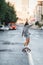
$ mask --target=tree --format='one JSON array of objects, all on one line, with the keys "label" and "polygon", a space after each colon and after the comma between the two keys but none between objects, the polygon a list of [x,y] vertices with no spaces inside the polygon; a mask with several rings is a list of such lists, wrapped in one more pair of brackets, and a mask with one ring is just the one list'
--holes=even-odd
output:
[{"label": "tree", "polygon": [[5,0],[0,0],[0,20],[1,22],[4,18],[4,17],[6,10],[6,5]]},{"label": "tree", "polygon": [[38,25],[36,26],[41,27],[41,23],[40,25],[39,21],[36,21],[35,25]]},{"label": "tree", "polygon": [[5,22],[5,24],[7,24],[12,21],[16,22],[18,18],[17,19],[16,12],[13,6],[12,5],[11,7],[9,2],[7,3],[6,4],[5,0],[1,0],[0,3],[0,19],[1,23]]},{"label": "tree", "polygon": [[41,20],[43,20],[43,15],[41,15]]}]

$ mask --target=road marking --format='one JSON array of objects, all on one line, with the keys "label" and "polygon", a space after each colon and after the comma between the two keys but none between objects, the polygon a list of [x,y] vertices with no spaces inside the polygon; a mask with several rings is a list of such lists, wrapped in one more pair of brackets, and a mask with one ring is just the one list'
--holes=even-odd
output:
[{"label": "road marking", "polygon": [[28,59],[29,63],[29,65],[34,65],[34,63],[32,57],[31,52],[29,53],[27,52]]}]

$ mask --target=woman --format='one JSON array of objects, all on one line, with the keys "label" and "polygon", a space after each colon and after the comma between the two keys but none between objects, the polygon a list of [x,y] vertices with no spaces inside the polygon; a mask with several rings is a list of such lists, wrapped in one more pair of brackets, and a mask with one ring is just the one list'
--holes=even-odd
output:
[{"label": "woman", "polygon": [[28,20],[27,18],[26,21],[26,22],[23,29],[22,36],[23,36],[27,39],[26,40],[24,44],[25,48],[21,51],[25,51],[25,52],[29,50],[30,51],[31,51],[28,47],[28,45],[30,41],[30,34],[28,30],[32,25],[29,25]]}]

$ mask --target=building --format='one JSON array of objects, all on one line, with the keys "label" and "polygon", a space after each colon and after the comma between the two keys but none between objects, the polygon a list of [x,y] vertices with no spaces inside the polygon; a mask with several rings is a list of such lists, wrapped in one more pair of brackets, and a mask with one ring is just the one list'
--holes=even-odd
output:
[{"label": "building", "polygon": [[25,12],[27,12],[29,7],[29,0],[22,0],[22,10]]},{"label": "building", "polygon": [[[15,8],[16,6],[18,7],[16,8],[17,17],[19,17],[19,20],[21,18],[21,19],[25,19],[28,18],[29,19],[29,12],[30,12],[30,14],[32,14],[33,13],[33,17],[35,17],[37,21],[38,20],[38,21],[41,21],[43,17],[43,0],[18,0],[16,1],[16,0],[13,0],[13,3],[12,0],[8,0],[8,1],[11,1],[11,4],[14,4],[15,5]],[[37,5],[35,5],[35,3],[37,1]],[[29,8],[31,11],[29,11]],[[32,9],[34,9],[33,12]],[[32,8],[34,6],[34,8]],[[15,3],[15,4],[14,3]],[[35,9],[34,8],[35,8]],[[31,15],[32,16],[32,15]],[[30,17],[31,18],[31,17]]]},{"label": "building", "polygon": [[24,18],[28,18],[29,12],[29,0],[22,0],[22,9],[24,17]]},{"label": "building", "polygon": [[35,11],[35,16],[38,21],[42,21],[43,13],[43,1],[39,0],[37,1],[37,5]]}]

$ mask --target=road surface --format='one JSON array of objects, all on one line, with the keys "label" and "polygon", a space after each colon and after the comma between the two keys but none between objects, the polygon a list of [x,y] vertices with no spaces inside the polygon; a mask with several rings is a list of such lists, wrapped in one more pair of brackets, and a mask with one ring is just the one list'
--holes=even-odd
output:
[{"label": "road surface", "polygon": [[29,30],[31,34],[30,37],[31,38],[30,43],[29,45],[31,49],[31,53],[29,54],[24,54],[22,51],[23,47],[24,48],[23,44],[25,40],[25,38],[21,36],[23,27],[21,26],[20,28],[19,26],[17,30],[13,30],[12,32],[12,30],[6,31],[2,32],[4,31],[0,31],[0,65],[43,65],[43,30],[35,30],[31,29]]}]

